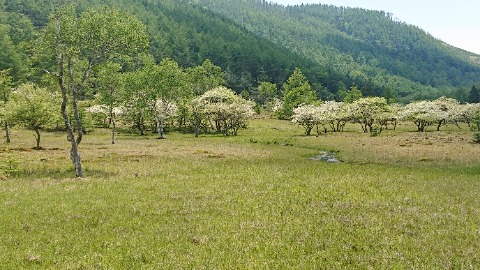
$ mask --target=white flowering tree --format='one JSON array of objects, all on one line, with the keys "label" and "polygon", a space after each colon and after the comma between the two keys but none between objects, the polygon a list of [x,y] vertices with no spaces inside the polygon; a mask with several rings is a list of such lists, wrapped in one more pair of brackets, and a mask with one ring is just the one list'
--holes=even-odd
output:
[{"label": "white flowering tree", "polygon": [[305,104],[298,107],[293,110],[292,121],[292,122],[297,124],[303,127],[307,136],[311,135],[311,130],[316,126],[320,124],[320,121],[319,106],[313,105],[305,105]]},{"label": "white flowering tree", "polygon": [[96,118],[101,120],[101,125],[105,127],[107,127],[111,124],[109,122],[111,121],[110,116],[111,114],[115,114],[115,118],[122,115],[124,110],[122,107],[116,107],[110,108],[106,105],[97,105],[99,104],[88,107],[87,106],[84,110],[85,112],[90,114]]},{"label": "white flowering tree", "polygon": [[364,132],[374,132],[374,124],[377,124],[381,133],[382,127],[381,122],[393,116],[393,112],[391,108],[384,97],[368,97],[366,98],[361,98],[353,102],[349,107],[352,119],[355,123],[360,123]]},{"label": "white flowering tree", "polygon": [[199,136],[201,130],[207,131],[209,126],[207,112],[205,106],[206,105],[204,100],[199,98],[194,98],[189,104],[187,108],[188,108],[188,117],[191,125],[194,131],[195,137]]},{"label": "white flowering tree", "polygon": [[323,126],[323,131],[326,133],[329,126],[334,132],[341,132],[346,124],[352,117],[350,108],[350,104],[341,102],[331,101],[326,101],[318,105],[302,105],[295,109],[292,119],[292,122],[296,123],[304,127],[307,135],[310,135],[314,127],[317,126],[317,133],[320,133],[320,126]]},{"label": "white flowering tree", "polygon": [[343,131],[344,127],[348,121],[352,118],[351,112],[349,108],[350,104],[342,102],[330,101],[324,101],[319,107],[318,114],[319,112],[320,122],[324,124],[328,124],[334,132],[339,132]]},{"label": "white flowering tree", "polygon": [[401,117],[400,112],[403,110],[404,104],[394,103],[389,105],[392,111],[391,116],[391,118],[386,120],[382,123],[381,123],[385,129],[388,129],[388,125],[390,122],[393,126],[393,130],[396,130],[397,124],[400,119],[401,121]]},{"label": "white flowering tree", "polygon": [[460,107],[460,102],[455,99],[451,98],[443,97],[441,97],[437,99],[432,102],[437,106],[438,106],[441,111],[445,112],[444,116],[446,117],[442,119],[440,119],[437,123],[437,131],[439,131],[441,127],[445,125],[450,122],[451,122],[455,123],[455,119],[458,114],[458,111]]},{"label": "white flowering tree", "polygon": [[447,112],[442,110],[435,102],[431,101],[416,101],[418,102],[413,102],[405,106],[399,113],[401,120],[412,121],[416,125],[419,132],[423,132],[426,127],[439,123],[443,119],[447,119]]},{"label": "white flowering tree", "polygon": [[192,101],[190,105],[191,115],[191,123],[195,131],[195,135],[198,136],[200,129],[211,129],[223,133],[228,136],[229,134],[237,135],[239,129],[246,126],[248,120],[254,113],[253,106],[254,106],[253,102],[246,100],[236,94],[232,90],[222,86],[220,86],[206,92]]},{"label": "white flowering tree", "polygon": [[229,105],[230,111],[230,115],[227,123],[232,132],[234,136],[237,136],[239,129],[246,127],[248,123],[248,119],[249,119],[255,114],[254,109],[254,102],[248,101],[243,99]]},{"label": "white flowering tree", "polygon": [[277,97],[273,97],[272,99],[265,104],[265,109],[272,117],[279,114],[280,111],[283,106],[283,101]]},{"label": "white flowering tree", "polygon": [[465,123],[470,127],[473,120],[474,115],[477,110],[480,110],[480,103],[470,103],[466,104],[461,104],[456,107],[455,110],[451,111],[450,114],[451,120],[458,126],[460,125],[457,123]]}]

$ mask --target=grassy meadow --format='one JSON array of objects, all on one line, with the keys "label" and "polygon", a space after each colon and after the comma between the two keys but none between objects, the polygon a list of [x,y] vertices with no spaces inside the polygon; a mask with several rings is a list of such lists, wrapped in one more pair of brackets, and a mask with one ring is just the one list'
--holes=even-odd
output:
[{"label": "grassy meadow", "polygon": [[[480,269],[480,145],[471,144],[471,132],[451,125],[440,131],[414,132],[416,127],[402,123],[396,131],[386,130],[378,138],[361,133],[360,125],[348,124],[344,133],[331,133],[305,137],[302,128],[285,121],[259,119],[251,121],[248,129],[239,131],[239,136],[203,135],[196,139],[192,134],[168,133],[166,140],[124,133],[119,134],[115,145],[110,144],[109,131],[98,129],[86,135],[80,147],[86,179],[74,179],[73,167],[69,159],[69,146],[64,133],[42,133],[42,150],[33,150],[34,142],[33,132],[16,129],[12,129],[12,144],[0,144],[0,160],[16,163],[18,171],[0,180],[0,269],[406,269]],[[310,159],[325,150],[335,153],[341,163],[328,163]]]}]

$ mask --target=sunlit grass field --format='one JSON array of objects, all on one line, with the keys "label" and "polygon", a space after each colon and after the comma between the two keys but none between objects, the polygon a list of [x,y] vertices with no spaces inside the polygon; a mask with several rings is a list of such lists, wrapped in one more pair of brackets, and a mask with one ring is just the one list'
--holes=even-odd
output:
[{"label": "sunlit grass field", "polygon": [[[356,269],[476,269],[480,267],[480,145],[472,144],[469,130],[449,126],[438,132],[417,133],[414,126],[402,123],[396,131],[386,130],[378,138],[361,133],[360,126],[348,124],[345,133],[331,133],[305,137],[302,128],[285,121],[269,120],[255,120],[235,138],[207,134],[195,139],[191,134],[169,133],[166,140],[123,133],[119,134],[116,145],[110,144],[109,131],[98,129],[87,134],[80,147],[86,179],[75,179],[65,133],[43,133],[42,150],[32,150],[34,139],[31,131],[12,129],[12,144],[0,144],[0,160],[14,160],[19,171],[0,180],[0,269]],[[310,159],[325,150],[334,153],[342,163],[329,163]]]}]

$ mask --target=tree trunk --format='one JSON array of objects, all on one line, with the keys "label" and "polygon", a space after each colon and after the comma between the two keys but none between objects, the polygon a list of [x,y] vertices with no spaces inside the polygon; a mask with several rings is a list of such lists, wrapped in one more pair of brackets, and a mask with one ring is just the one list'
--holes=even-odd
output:
[{"label": "tree trunk", "polygon": [[67,140],[70,141],[71,145],[70,155],[75,169],[76,175],[76,177],[82,178],[83,177],[83,173],[81,163],[80,155],[78,149],[78,144],[76,139],[75,138],[73,127],[71,125],[68,116],[65,111],[62,110],[62,114],[64,118],[65,123],[67,132]]},{"label": "tree trunk", "polygon": [[195,137],[199,137],[201,125],[201,118],[197,115],[194,114],[193,117],[193,125],[195,136]]},{"label": "tree trunk", "polygon": [[73,128],[70,123],[70,119],[69,119],[66,111],[64,108],[63,101],[62,104],[62,115],[64,119],[65,124],[67,133],[67,139],[71,144],[70,156],[74,166],[76,174],[76,177],[81,178],[83,177],[83,173],[81,164],[81,160],[80,155],[78,149],[78,144],[76,138],[75,140],[75,136]]},{"label": "tree trunk", "polygon": [[72,145],[70,153],[75,169],[76,175],[76,177],[81,178],[83,178],[83,172],[81,164],[81,160],[80,155],[78,149],[78,145],[75,140],[71,140],[71,145]]},{"label": "tree trunk", "polygon": [[163,131],[161,121],[157,110],[155,105],[153,108],[154,118],[156,126],[156,130],[158,135],[158,139],[164,139],[163,136]]},{"label": "tree trunk", "polygon": [[161,139],[162,138],[161,129],[160,119],[159,119],[158,115],[155,115],[155,117],[156,129],[158,137],[158,139]]},{"label": "tree trunk", "polygon": [[[81,163],[80,155],[78,151],[79,138],[76,141],[73,127],[72,127],[70,119],[68,115],[67,108],[68,98],[67,91],[67,87],[64,82],[64,64],[63,55],[60,54],[58,57],[59,71],[58,78],[58,82],[61,89],[62,95],[61,113],[63,118],[66,129],[67,135],[67,139],[71,144],[70,156],[74,166],[76,174],[76,177],[81,178],[83,177],[83,173]],[[77,109],[74,114],[79,116],[78,109],[74,103],[74,110]],[[82,134],[82,127],[80,122],[80,126],[78,126],[79,134]],[[72,95],[76,95],[75,91],[72,91]],[[73,104],[76,99],[72,99]]]},{"label": "tree trunk", "polygon": [[7,122],[5,122],[5,126],[6,138],[6,143],[11,143],[9,128],[9,126]]},{"label": "tree trunk", "polygon": [[140,135],[143,136],[145,135],[145,129],[143,124],[143,120],[138,119],[140,120],[139,121],[137,125],[136,126],[139,131],[140,131]]},{"label": "tree trunk", "polygon": [[112,125],[112,129],[111,140],[112,144],[115,144],[115,137],[116,127],[115,114],[111,113],[111,117],[110,118]]},{"label": "tree trunk", "polygon": [[[225,133],[224,131],[225,136],[230,136],[230,132],[228,122],[227,124],[227,120],[223,120],[224,127],[225,129]],[[221,127],[221,124],[220,125]]]},{"label": "tree trunk", "polygon": [[306,136],[310,136],[311,135],[311,131],[313,128],[314,127],[310,127],[306,128]]},{"label": "tree trunk", "polygon": [[159,138],[161,139],[165,139],[164,134],[165,123],[165,119],[166,117],[164,112],[162,112],[160,125],[160,129]]},{"label": "tree trunk", "polygon": [[423,132],[426,126],[426,125],[422,123],[418,123],[417,125],[418,129],[418,132]]},{"label": "tree trunk", "polygon": [[368,132],[370,132],[370,134],[373,130],[373,124],[369,124],[371,123],[367,124],[368,128]]},{"label": "tree trunk", "polygon": [[361,126],[364,133],[367,133],[368,131],[366,123],[364,126],[364,123],[361,123]]},{"label": "tree trunk", "polygon": [[[77,135],[76,142],[77,146],[81,143],[83,136],[83,127],[81,118],[77,103],[77,91],[74,89],[72,89],[71,92],[72,97],[71,98],[71,104],[73,109],[75,121],[77,125]],[[72,130],[73,132],[73,127]]]},{"label": "tree trunk", "polygon": [[217,132],[218,133],[222,133],[221,127],[220,120],[215,120],[215,124]]},{"label": "tree trunk", "polygon": [[445,120],[440,120],[437,126],[437,131],[440,131],[441,126],[447,121]]},{"label": "tree trunk", "polygon": [[[211,129],[213,130],[215,128],[213,123],[212,122],[211,117],[210,116],[206,116],[208,117],[209,124]],[[218,129],[217,130],[218,132]]]},{"label": "tree trunk", "polygon": [[36,140],[36,145],[35,149],[38,149],[36,150],[40,149],[40,134],[39,129],[36,129],[34,130],[36,134],[35,136]]}]

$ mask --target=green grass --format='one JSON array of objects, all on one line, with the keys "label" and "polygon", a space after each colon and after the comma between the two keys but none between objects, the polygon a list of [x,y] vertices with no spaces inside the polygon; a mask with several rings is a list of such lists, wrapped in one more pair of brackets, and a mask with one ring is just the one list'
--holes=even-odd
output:
[{"label": "green grass", "polygon": [[[480,262],[480,147],[469,142],[470,133],[451,127],[441,132],[414,133],[411,126],[400,126],[399,131],[388,131],[376,138],[358,132],[359,127],[352,125],[343,133],[304,137],[301,129],[287,122],[268,120],[254,120],[248,130],[241,131],[237,138],[211,135],[195,138],[191,135],[172,133],[165,140],[121,134],[116,145],[110,145],[108,131],[98,130],[86,136],[80,147],[87,179],[75,179],[68,156],[68,145],[62,133],[44,133],[43,151],[31,151],[34,141],[29,131],[13,130],[11,145],[0,146],[0,159],[8,154],[18,161],[19,173],[0,182],[0,269],[319,269],[371,268],[378,269],[416,268],[425,269],[444,268],[479,269]],[[335,151],[343,163],[332,164],[309,160],[321,150]]]}]

